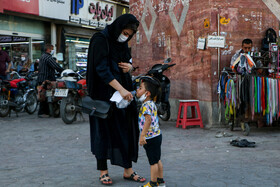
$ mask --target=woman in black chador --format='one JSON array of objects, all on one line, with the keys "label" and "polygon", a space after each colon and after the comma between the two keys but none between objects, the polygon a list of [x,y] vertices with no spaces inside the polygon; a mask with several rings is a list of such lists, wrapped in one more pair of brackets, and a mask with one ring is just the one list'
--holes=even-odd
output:
[{"label": "woman in black chador", "polygon": [[[127,42],[131,39],[137,30],[139,23],[135,16],[128,14],[124,14],[116,19],[112,24],[107,26],[104,30],[93,35],[91,39],[88,54],[87,77],[87,84],[90,97],[94,99],[109,101],[115,91],[119,91],[122,97],[127,100],[132,100],[133,96],[130,91],[132,91],[132,83],[130,73],[132,66],[129,62],[131,56],[129,51]],[[123,178],[144,183],[145,179],[136,174],[132,169],[132,161],[136,162],[138,157],[138,141],[139,135],[137,109],[136,104],[133,100],[130,105],[124,109],[120,109],[112,102],[110,115],[107,119],[103,119],[96,117],[90,117],[91,151],[95,155],[97,162],[97,169],[100,170],[100,182],[103,184],[112,184],[112,181],[108,174],[107,159],[110,159],[111,164],[120,166],[124,168]]]}]

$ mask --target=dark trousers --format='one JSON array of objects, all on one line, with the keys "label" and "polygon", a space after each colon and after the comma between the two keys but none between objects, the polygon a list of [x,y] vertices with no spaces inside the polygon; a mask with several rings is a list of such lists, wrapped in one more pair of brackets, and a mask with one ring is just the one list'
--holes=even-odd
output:
[{"label": "dark trousers", "polygon": [[41,101],[43,102],[39,102],[39,106],[38,115],[40,115],[44,114],[49,115],[49,106],[47,101]]},{"label": "dark trousers", "polygon": [[[96,159],[97,161],[97,170],[108,170],[107,161],[107,159]],[[131,168],[132,167],[132,163],[131,162],[131,167],[128,168]],[[127,167],[126,169],[128,169]]]},{"label": "dark trousers", "polygon": [[[43,101],[39,102],[39,106],[38,115],[40,115],[44,114],[49,115],[49,106],[47,101],[47,97],[45,101]],[[43,83],[41,82],[39,82],[38,85],[39,86]]]},{"label": "dark trousers", "polygon": [[107,170],[108,169],[107,164],[107,159],[96,159],[97,161],[97,170]]}]

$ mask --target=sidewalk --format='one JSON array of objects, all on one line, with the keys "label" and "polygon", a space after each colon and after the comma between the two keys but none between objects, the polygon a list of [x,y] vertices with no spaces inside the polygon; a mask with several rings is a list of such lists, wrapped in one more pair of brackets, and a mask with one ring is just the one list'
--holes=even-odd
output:
[{"label": "sidewalk", "polygon": [[[175,127],[177,123],[174,121],[168,122],[161,122],[161,128],[163,133],[162,160],[164,167],[164,176],[168,187],[240,187],[244,186],[257,187],[271,187],[280,185],[280,147],[279,143],[280,135],[280,128],[261,128],[259,129],[251,128],[250,136],[246,137],[238,130],[231,132],[227,129],[223,128],[201,129],[197,127],[185,129]],[[11,118],[0,118],[0,145],[1,149],[0,160],[0,187],[17,187],[21,186],[32,187],[44,186],[57,187],[77,187],[102,186],[98,180],[99,173],[96,169],[96,162],[90,151],[89,132],[88,119],[86,122],[78,121],[71,125],[65,125],[60,118],[39,119],[36,115],[29,115],[25,113],[20,113],[18,118],[13,114]],[[123,168],[109,165],[109,171],[115,187],[136,187],[141,184],[138,183],[122,180]],[[140,146],[138,162],[133,165],[134,170],[149,180],[150,171],[147,159],[143,148]],[[234,147],[229,144],[230,140],[238,138],[246,138],[247,140],[256,142],[256,148],[244,148]],[[226,137],[216,138],[215,136],[218,131],[225,131],[234,135],[231,137]]]}]

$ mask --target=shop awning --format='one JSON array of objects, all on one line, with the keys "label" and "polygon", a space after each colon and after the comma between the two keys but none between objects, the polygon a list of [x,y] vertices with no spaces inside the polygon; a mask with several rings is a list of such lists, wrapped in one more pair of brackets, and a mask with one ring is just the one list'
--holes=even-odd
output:
[{"label": "shop awning", "polygon": [[80,37],[91,38],[94,33],[97,32],[96,30],[84,28],[77,27],[63,26],[64,30],[64,34],[66,35]]}]

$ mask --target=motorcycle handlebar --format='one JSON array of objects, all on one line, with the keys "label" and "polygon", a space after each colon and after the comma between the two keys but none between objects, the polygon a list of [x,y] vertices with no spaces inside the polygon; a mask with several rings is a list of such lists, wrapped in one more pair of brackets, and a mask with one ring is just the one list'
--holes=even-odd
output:
[{"label": "motorcycle handlebar", "polygon": [[177,64],[175,63],[176,64],[172,64],[168,66],[168,68],[173,66]]}]

